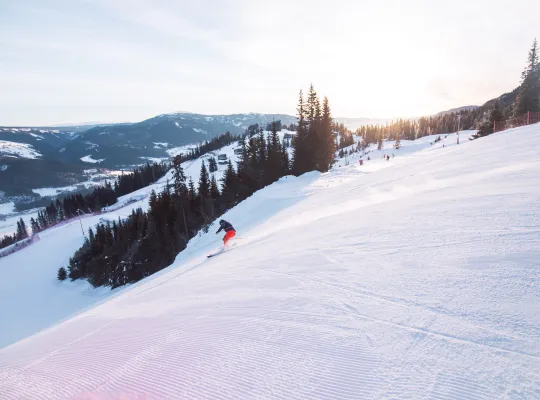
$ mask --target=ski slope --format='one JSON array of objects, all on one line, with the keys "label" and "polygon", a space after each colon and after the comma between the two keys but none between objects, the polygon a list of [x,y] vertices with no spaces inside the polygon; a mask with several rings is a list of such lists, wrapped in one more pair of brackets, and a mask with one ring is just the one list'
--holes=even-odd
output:
[{"label": "ski slope", "polygon": [[[51,228],[39,233],[40,241],[20,251],[0,259],[0,321],[9,321],[8,329],[0,329],[0,348],[4,347],[53,325],[121,291],[121,288],[113,291],[106,288],[94,289],[86,281],[68,282],[58,282],[56,279],[58,268],[67,266],[70,258],[83,243],[84,239],[82,231],[86,232],[100,222],[107,222],[128,218],[133,210],[139,207],[146,211],[149,207],[148,201],[151,191],[161,192],[167,183],[173,179],[171,170],[164,177],[154,184],[119,198],[117,203],[104,209],[104,213],[98,216],[84,216],[80,221],[76,219],[69,224]],[[184,162],[182,166],[188,178],[191,177],[196,184],[199,180],[203,160],[208,167],[208,158],[224,154],[236,164],[238,156],[234,154],[234,149],[239,147],[236,142],[217,151],[208,153],[197,159]],[[16,224],[21,216],[29,227],[31,217],[37,218],[37,209],[28,212],[12,214],[0,223],[0,234],[12,234],[16,229]],[[227,166],[218,164],[218,171],[212,174],[219,182]],[[289,131],[283,130],[280,134],[281,139]]]},{"label": "ski slope", "polygon": [[[224,216],[235,225],[241,238],[233,249],[207,261],[206,255],[218,248],[221,236],[214,235],[216,227],[192,240],[172,266],[132,286],[116,292],[113,297],[53,327],[0,350],[0,391],[3,399],[35,398],[234,399],[536,399],[540,397],[540,130],[539,124],[503,132],[458,146],[425,149],[386,161],[374,161],[369,169],[354,165],[339,167],[326,174],[308,173],[299,178],[287,177],[255,194]],[[44,260],[34,260],[36,268]]]}]

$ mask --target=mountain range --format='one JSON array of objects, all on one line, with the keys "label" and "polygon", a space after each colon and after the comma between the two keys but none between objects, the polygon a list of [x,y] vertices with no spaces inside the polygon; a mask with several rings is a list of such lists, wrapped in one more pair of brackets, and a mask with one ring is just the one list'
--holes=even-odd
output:
[{"label": "mountain range", "polygon": [[49,127],[0,127],[0,197],[20,195],[32,195],[31,188],[73,185],[86,179],[84,173],[85,169],[99,167],[113,170],[130,168],[152,160],[167,159],[175,153],[175,148],[211,139],[228,131],[234,134],[242,134],[248,126],[255,124],[265,125],[276,119],[287,125],[297,122],[295,117],[283,114],[261,114],[205,115],[189,113],[174,113],[161,115],[136,123],[127,123],[103,125],[80,125]]}]

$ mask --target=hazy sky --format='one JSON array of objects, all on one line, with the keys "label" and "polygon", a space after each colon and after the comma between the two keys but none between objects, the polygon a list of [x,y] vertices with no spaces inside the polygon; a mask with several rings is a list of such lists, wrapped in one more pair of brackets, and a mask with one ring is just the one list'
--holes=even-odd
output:
[{"label": "hazy sky", "polygon": [[94,121],[137,121],[162,113],[182,110],[201,113],[239,113],[244,112],[295,113],[298,91],[313,82],[318,92],[329,97],[334,116],[370,117],[419,116],[463,105],[478,104],[516,87],[534,36],[540,37],[540,1],[462,0],[367,0],[344,1],[288,0],[261,1],[255,0],[194,1],[169,0],[0,0],[0,125],[31,125]]}]

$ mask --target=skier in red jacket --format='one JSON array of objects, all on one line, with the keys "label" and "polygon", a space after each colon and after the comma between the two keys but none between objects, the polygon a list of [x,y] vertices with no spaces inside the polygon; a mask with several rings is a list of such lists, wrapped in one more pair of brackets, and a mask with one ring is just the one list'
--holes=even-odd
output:
[{"label": "skier in red jacket", "polygon": [[219,222],[220,227],[216,234],[223,230],[227,233],[226,234],[223,239],[224,245],[225,246],[226,246],[229,240],[233,238],[236,234],[236,232],[234,228],[231,223],[222,219]]}]

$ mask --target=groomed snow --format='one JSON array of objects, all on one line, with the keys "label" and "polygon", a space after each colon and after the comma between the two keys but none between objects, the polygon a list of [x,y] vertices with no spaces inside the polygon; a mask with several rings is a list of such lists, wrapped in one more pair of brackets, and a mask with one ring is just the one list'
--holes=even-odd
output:
[{"label": "groomed snow", "polygon": [[[354,165],[339,167],[327,174],[309,173],[299,178],[287,177],[255,194],[224,216],[237,227],[239,238],[232,250],[208,261],[205,256],[218,248],[221,235],[215,236],[216,226],[193,239],[171,267],[117,293],[114,297],[32,337],[0,350],[0,392],[3,398],[109,398],[256,399],[537,399],[540,388],[540,278],[537,267],[540,256],[540,125],[532,125],[452,147],[428,148],[387,161],[373,160],[369,169]],[[17,299],[44,299],[50,293],[77,290],[72,282],[57,283],[49,274],[56,269],[46,259],[26,256],[36,245],[59,244],[48,252],[60,254],[64,245],[76,249],[75,229],[62,235],[69,243],[44,239],[13,256],[22,257],[10,266],[11,279],[0,279],[0,295],[9,290],[9,312],[0,306],[2,321],[29,320]],[[49,281],[47,292],[40,286],[31,287],[24,281],[38,272]],[[5,277],[7,266],[0,259],[0,273]],[[94,302],[103,292],[88,291]],[[63,302],[52,311],[71,306]],[[23,272],[14,269],[23,264]]]},{"label": "groomed snow", "polygon": [[20,143],[2,140],[0,140],[0,156],[32,159],[36,159],[42,156],[39,152],[34,149],[31,144]]}]

